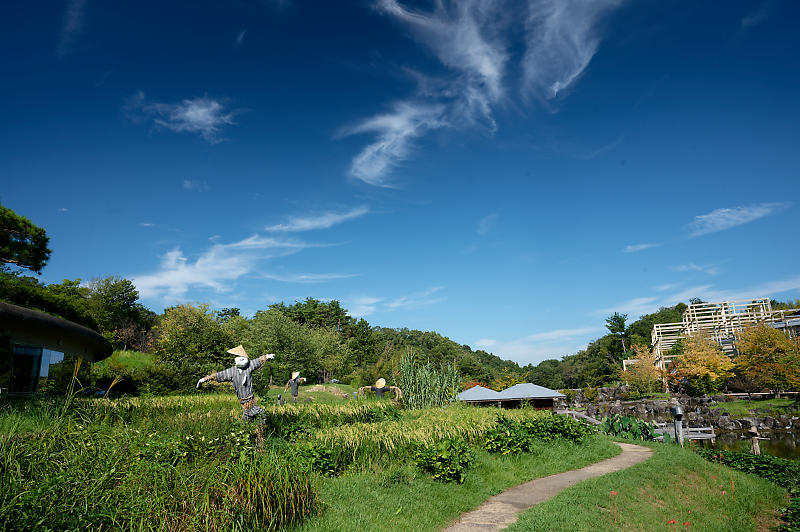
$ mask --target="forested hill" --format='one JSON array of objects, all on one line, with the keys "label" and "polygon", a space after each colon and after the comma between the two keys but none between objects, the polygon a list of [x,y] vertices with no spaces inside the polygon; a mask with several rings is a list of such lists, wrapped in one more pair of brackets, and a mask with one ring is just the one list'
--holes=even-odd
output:
[{"label": "forested hill", "polygon": [[284,303],[271,305],[270,310],[277,311],[301,325],[337,330],[354,352],[353,372],[360,382],[372,382],[379,377],[389,375],[397,365],[401,356],[407,352],[413,352],[420,361],[435,364],[455,364],[467,381],[501,385],[509,375],[522,375],[523,371],[517,363],[499,357],[482,350],[473,351],[469,345],[462,345],[436,332],[415,330],[403,328],[372,327],[362,318],[357,320],[347,314],[336,300],[325,302],[308,297],[304,302],[297,302],[288,306]]}]

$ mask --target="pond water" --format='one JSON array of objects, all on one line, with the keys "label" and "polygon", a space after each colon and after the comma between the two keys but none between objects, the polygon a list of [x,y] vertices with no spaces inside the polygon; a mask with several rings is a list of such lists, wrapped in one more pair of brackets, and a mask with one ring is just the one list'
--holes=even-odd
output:
[{"label": "pond water", "polygon": [[[762,438],[759,443],[762,454],[769,454],[774,456],[796,460],[800,460],[800,432],[794,431],[764,431],[760,432]],[[718,432],[716,442],[712,445],[711,440],[701,440],[696,443],[699,447],[716,448],[740,452],[751,452],[751,437],[744,431]]]}]

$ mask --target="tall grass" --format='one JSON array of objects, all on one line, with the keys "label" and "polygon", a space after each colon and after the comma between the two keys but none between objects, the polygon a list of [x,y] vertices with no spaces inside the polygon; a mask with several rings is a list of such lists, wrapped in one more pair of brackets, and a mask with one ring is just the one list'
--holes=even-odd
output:
[{"label": "tall grass", "polygon": [[413,352],[408,352],[401,358],[397,382],[403,393],[403,402],[410,408],[425,408],[445,405],[456,400],[461,387],[462,378],[454,365],[443,364],[438,368],[434,367],[430,362],[423,364],[416,362]]},{"label": "tall grass", "polygon": [[[410,412],[404,415],[402,419],[385,421],[374,423],[353,423],[314,432],[308,438],[328,447],[351,455],[353,459],[364,458],[370,459],[388,455],[395,455],[414,446],[422,444],[431,444],[446,439],[461,439],[471,443],[481,441],[488,430],[497,424],[498,409],[454,405],[447,409],[432,409]],[[529,409],[507,410],[506,415],[512,419],[523,420],[543,415],[541,411]]]}]

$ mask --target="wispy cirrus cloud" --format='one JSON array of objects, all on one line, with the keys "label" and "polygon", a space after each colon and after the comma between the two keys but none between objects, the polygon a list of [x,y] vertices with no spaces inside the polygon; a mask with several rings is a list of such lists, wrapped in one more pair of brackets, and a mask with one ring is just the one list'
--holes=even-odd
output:
[{"label": "wispy cirrus cloud", "polygon": [[641,243],[643,244],[628,245],[623,248],[623,252],[628,253],[632,253],[661,246],[661,243]]},{"label": "wispy cirrus cloud", "polygon": [[283,282],[298,283],[318,283],[342,279],[357,277],[362,274],[325,273],[319,274],[284,274],[262,273],[259,277]]},{"label": "wispy cirrus cloud", "polygon": [[248,31],[247,29],[242,29],[237,35],[234,42],[234,46],[237,50],[241,48]]},{"label": "wispy cirrus cloud", "polygon": [[58,59],[62,59],[71,51],[75,38],[83,29],[87,0],[68,0],[66,8],[64,12],[62,25],[56,49],[56,55]]},{"label": "wispy cirrus cloud", "polygon": [[411,153],[414,139],[426,135],[429,131],[447,125],[443,116],[444,109],[443,105],[431,105],[413,101],[397,102],[391,111],[371,117],[354,126],[344,129],[341,134],[345,136],[367,133],[376,133],[376,139],[364,148],[351,162],[350,175],[368,184],[383,187],[391,187],[388,177],[391,170],[403,162]]},{"label": "wispy cirrus cloud", "polygon": [[502,358],[512,360],[522,365],[529,364],[536,364],[546,359],[559,358],[566,355],[573,354],[587,345],[604,328],[597,326],[587,326],[565,329],[558,329],[530,334],[524,337],[507,341],[485,338],[477,340],[474,344],[477,348],[489,351]]},{"label": "wispy cirrus cloud", "polygon": [[329,211],[317,214],[305,215],[298,215],[290,216],[287,222],[268,226],[263,229],[270,232],[300,232],[321,229],[326,229],[342,223],[362,217],[370,212],[368,206],[362,205],[345,212],[337,212]]},{"label": "wispy cirrus cloud", "polygon": [[178,103],[163,103],[147,101],[144,92],[140,91],[127,101],[125,108],[131,118],[137,121],[150,121],[157,127],[180,133],[186,132],[198,135],[209,143],[214,144],[222,141],[220,134],[225,126],[236,125],[233,119],[236,111],[226,110],[224,101],[210,98],[206,96],[190,99],[185,99]]},{"label": "wispy cirrus cloud", "polygon": [[496,226],[499,218],[499,214],[495,213],[494,214],[490,214],[484,217],[479,221],[477,229],[477,233],[480,235],[485,235],[492,231]]},{"label": "wispy cirrus cloud", "polygon": [[292,254],[317,245],[295,240],[279,240],[255,234],[240,241],[228,244],[214,244],[192,261],[177,247],[162,255],[160,265],[155,272],[131,276],[143,299],[154,298],[172,302],[176,302],[182,299],[190,289],[211,289],[218,292],[229,291],[236,280],[255,271],[257,264],[264,260]]},{"label": "wispy cirrus cloud", "polygon": [[621,0],[530,0],[528,4],[528,16],[525,24],[526,30],[527,49],[523,61],[523,71],[524,89],[527,94],[546,99],[552,99],[571,86],[582,74],[597,51],[600,40],[597,24],[604,15],[621,4]]},{"label": "wispy cirrus cloud", "polygon": [[717,209],[709,213],[697,216],[689,226],[690,233],[689,237],[692,238],[725,230],[745,224],[779,212],[791,206],[790,202],[781,202],[779,203],[762,203],[738,207]]},{"label": "wispy cirrus cloud", "polygon": [[769,3],[765,3],[750,12],[740,19],[740,25],[742,30],[747,30],[764,22],[772,13],[772,8]]},{"label": "wispy cirrus cloud", "polygon": [[710,275],[716,275],[720,273],[720,270],[717,264],[709,264],[705,265],[701,264],[697,264],[693,262],[683,264],[673,267],[674,270],[680,272],[697,272],[704,273]]},{"label": "wispy cirrus cloud", "polygon": [[399,297],[387,303],[387,310],[408,309],[417,308],[441,302],[447,299],[440,296],[432,297],[445,288],[441,286],[435,286],[423,291]]},{"label": "wispy cirrus cloud", "polygon": [[346,302],[349,314],[355,317],[363,317],[373,313],[377,310],[379,304],[384,300],[383,298],[367,296],[358,296],[351,298]]},{"label": "wispy cirrus cloud", "polygon": [[210,187],[208,185],[206,181],[190,180],[183,180],[183,188],[187,190],[191,190],[199,192],[203,192],[208,191]]},{"label": "wispy cirrus cloud", "polygon": [[548,0],[530,0],[526,3],[504,2],[489,2],[481,0],[439,0],[429,12],[410,8],[395,0],[378,0],[375,9],[408,27],[414,39],[429,49],[447,71],[444,75],[431,76],[415,73],[420,85],[416,95],[394,105],[392,111],[373,117],[345,131],[345,135],[357,133],[375,133],[376,139],[355,156],[350,166],[350,175],[371,185],[390,186],[389,173],[410,156],[412,142],[437,129],[480,126],[491,134],[498,128],[493,114],[496,107],[506,104],[510,100],[507,80],[509,76],[510,49],[514,39],[521,39],[527,50],[521,64],[523,82],[522,93],[527,97],[535,94],[542,100],[553,98],[573,83],[586,68],[598,47],[599,39],[596,27],[602,15],[619,4],[621,0],[597,0],[593,2]]},{"label": "wispy cirrus cloud", "polygon": [[662,307],[675,305],[680,302],[687,303],[692,297],[697,297],[707,301],[719,301],[769,297],[777,297],[783,294],[800,294],[800,276],[786,278],[764,282],[753,285],[737,288],[717,288],[712,284],[704,284],[687,287],[671,293],[669,289],[678,285],[667,285],[668,289],[657,295],[640,297],[619,302],[615,305],[599,309],[594,313],[600,316],[616,312],[627,313],[633,320],[645,314],[654,312]]}]

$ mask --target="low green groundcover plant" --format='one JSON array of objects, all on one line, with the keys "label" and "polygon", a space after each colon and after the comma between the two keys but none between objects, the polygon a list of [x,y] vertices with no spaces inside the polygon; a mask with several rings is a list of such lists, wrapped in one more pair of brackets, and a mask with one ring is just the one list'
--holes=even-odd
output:
[{"label": "low green groundcover plant", "polygon": [[522,452],[530,452],[537,441],[544,442],[550,441],[560,438],[579,443],[586,437],[594,433],[594,429],[586,423],[574,419],[567,416],[551,414],[549,415],[518,421],[502,416],[498,417],[497,425],[486,433],[484,447],[491,452],[503,454],[514,454]]},{"label": "low green groundcover plant", "polygon": [[432,474],[434,480],[448,482],[454,480],[460,484],[464,482],[464,473],[474,460],[473,454],[468,445],[462,440],[448,439],[433,445],[423,445],[416,450],[413,456],[414,461],[421,470]]},{"label": "low green groundcover plant", "polygon": [[639,419],[633,416],[623,416],[619,414],[615,414],[604,419],[600,426],[600,430],[604,433],[610,435],[630,439],[647,441],[655,439],[655,426],[651,423]]}]

